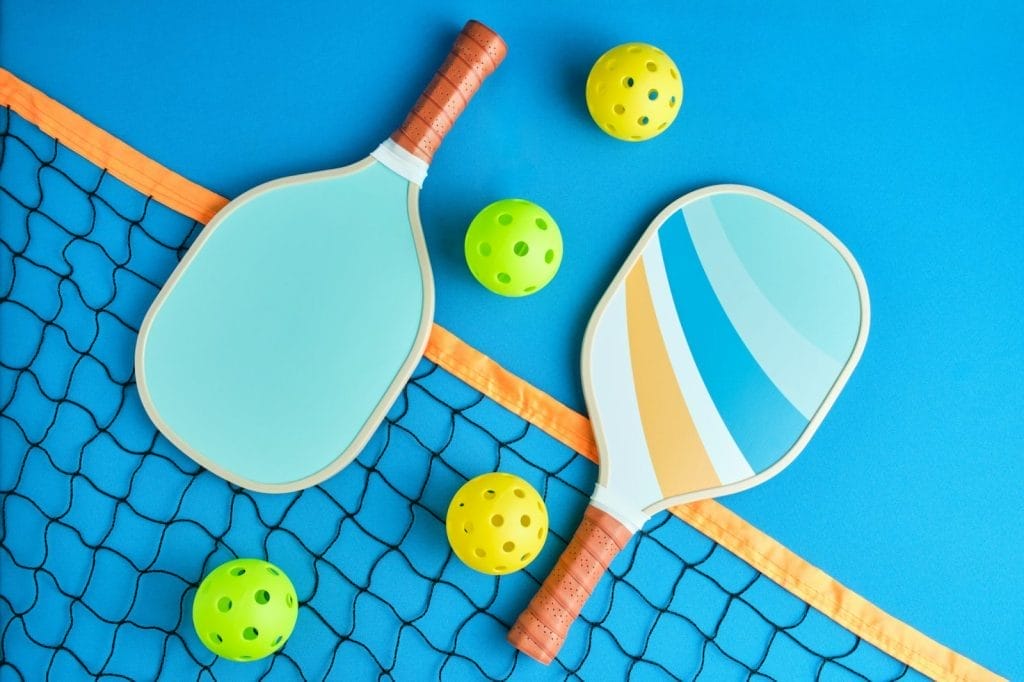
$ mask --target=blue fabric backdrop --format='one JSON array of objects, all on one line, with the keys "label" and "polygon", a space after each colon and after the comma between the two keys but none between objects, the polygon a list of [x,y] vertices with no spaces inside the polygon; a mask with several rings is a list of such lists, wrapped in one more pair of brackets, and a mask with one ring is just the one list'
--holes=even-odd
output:
[{"label": "blue fabric backdrop", "polygon": [[[1024,478],[1022,409],[1024,202],[1024,49],[1024,6],[1017,3],[862,3],[846,6],[797,1],[753,7],[743,4],[565,2],[525,10],[514,3],[341,3],[205,2],[80,4],[7,0],[0,8],[0,64],[166,165],[228,196],[274,176],[338,165],[360,158],[397,125],[468,16],[487,21],[509,41],[510,57],[460,121],[437,158],[423,195],[423,216],[438,284],[438,320],[513,370],[579,409],[578,349],[589,312],[642,228],[671,199],[698,186],[725,181],[759,185],[804,209],[839,235],[858,257],[872,292],[873,329],[863,364],[816,439],[796,465],[768,485],[725,501],[730,507],[875,602],[940,640],[1009,676],[1024,676],[1018,649],[1024,622],[1020,488]],[[504,196],[524,196],[544,205],[561,224],[567,251],[561,274],[542,294],[520,300],[499,300],[472,281],[461,259],[462,233],[476,209]],[[588,119],[581,89],[591,62],[608,47],[630,39],[657,43],[677,59],[687,87],[679,121],[656,141],[632,146],[606,137]]]}]

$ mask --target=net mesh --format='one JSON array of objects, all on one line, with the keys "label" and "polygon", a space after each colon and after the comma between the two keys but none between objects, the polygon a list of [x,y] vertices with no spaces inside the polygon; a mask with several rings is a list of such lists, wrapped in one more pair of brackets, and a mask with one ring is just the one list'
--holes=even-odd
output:
[{"label": "net mesh", "polygon": [[[0,517],[0,678],[5,679],[444,679],[767,679],[876,680],[921,679],[920,675],[836,624],[673,516],[659,514],[617,558],[570,634],[559,659],[545,668],[516,653],[503,637],[574,532],[594,483],[593,464],[426,360],[359,459],[322,486],[291,495],[260,495],[229,485],[176,451],[147,420],[134,387],[132,360],[136,332],[150,302],[201,226],[142,195],[71,151],[11,111],[0,108]],[[238,556],[267,558],[284,569],[296,585],[301,604],[297,630],[279,655],[241,665],[217,658],[202,645],[191,628],[191,601],[200,579],[222,561]],[[445,539],[444,514],[453,492],[469,478],[494,469],[519,474],[540,490],[550,510],[550,538],[539,558],[524,571],[499,578],[474,573],[452,556]]]}]

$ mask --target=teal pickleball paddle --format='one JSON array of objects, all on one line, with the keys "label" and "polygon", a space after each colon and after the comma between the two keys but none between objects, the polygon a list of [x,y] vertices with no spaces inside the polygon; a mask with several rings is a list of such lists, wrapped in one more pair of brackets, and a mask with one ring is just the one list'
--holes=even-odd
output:
[{"label": "teal pickleball paddle", "polygon": [[315,485],[340,470],[359,453],[401,391],[422,354],[431,328],[434,302],[431,272],[418,212],[419,190],[434,152],[479,86],[502,62],[507,49],[499,36],[481,23],[469,21],[448,56],[400,128],[367,158],[348,167],[276,180],[250,190],[224,207],[201,233],[156,298],[141,327],[136,349],[136,376],[143,405],[156,426],[175,445],[211,472],[243,487],[262,492],[287,492]]}]

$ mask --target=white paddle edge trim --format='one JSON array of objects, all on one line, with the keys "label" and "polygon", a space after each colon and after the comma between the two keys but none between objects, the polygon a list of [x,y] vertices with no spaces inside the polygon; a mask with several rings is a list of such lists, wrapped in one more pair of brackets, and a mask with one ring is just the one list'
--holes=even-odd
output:
[{"label": "white paddle edge trim", "polygon": [[435,295],[431,266],[421,225],[418,196],[420,189],[416,183],[410,183],[407,198],[409,222],[421,269],[423,292],[423,306],[418,331],[408,355],[370,416],[347,447],[325,467],[298,480],[281,483],[268,483],[249,479],[223,468],[201,452],[192,447],[163,420],[155,406],[146,384],[144,359],[148,332],[158,311],[196,254],[225,218],[240,204],[255,194],[294,182],[355,174],[378,162],[372,156],[341,168],[309,173],[277,179],[250,189],[224,206],[204,228],[176,267],[150,306],[140,327],[134,357],[136,382],[141,402],[149,418],[163,435],[177,448],[205,469],[229,482],[255,492],[268,493],[286,493],[298,491],[317,485],[337,473],[358,456],[401,393],[423,355],[430,335],[434,315]]},{"label": "white paddle edge trim", "polygon": [[590,504],[615,517],[635,535],[652,516],[643,510],[636,509],[636,505],[619,493],[602,485],[601,483],[597,483],[591,498]]},{"label": "white paddle edge trim", "polygon": [[417,186],[421,187],[427,175],[429,166],[426,162],[410,153],[389,138],[383,142],[371,153],[372,157],[394,172]]},{"label": "white paddle edge trim", "polygon": [[657,215],[644,232],[598,303],[585,331],[581,363],[581,376],[587,409],[593,424],[599,459],[599,471],[595,495],[609,487],[609,467],[600,416],[591,395],[591,379],[589,375],[591,338],[613,295],[624,284],[625,278],[642,256],[650,240],[654,238],[665,221],[687,204],[717,194],[745,194],[767,202],[790,214],[814,230],[840,254],[853,276],[861,302],[859,331],[850,356],[823,400],[794,444],[776,463],[752,477],[722,486],[669,497],[649,504],[638,510],[620,495],[611,496],[602,492],[600,501],[592,497],[593,503],[614,516],[628,527],[642,516],[648,517],[675,506],[710,498],[738,493],[771,479],[792,463],[809,442],[845,386],[861,358],[868,337],[870,325],[870,301],[867,285],[860,267],[847,247],[825,227],[806,213],[777,197],[757,188],[736,184],[718,184],[693,191],[672,202]]}]

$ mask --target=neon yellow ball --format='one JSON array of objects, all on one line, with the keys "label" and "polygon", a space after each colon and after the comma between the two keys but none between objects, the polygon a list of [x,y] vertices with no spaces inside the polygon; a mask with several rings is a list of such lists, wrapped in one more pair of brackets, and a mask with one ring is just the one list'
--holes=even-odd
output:
[{"label": "neon yellow ball", "polygon": [[551,281],[559,269],[563,254],[563,243],[559,228],[552,216],[540,206],[527,200],[513,198],[496,201],[480,211],[470,224],[465,239],[465,255],[470,271],[481,284],[493,292],[510,297],[525,296],[539,291]]},{"label": "neon yellow ball", "polygon": [[548,529],[548,517],[546,507],[539,493],[523,479],[512,474],[496,472],[475,477],[462,486],[454,496],[447,511],[446,528],[449,542],[454,552],[466,565],[485,574],[502,575],[522,569],[538,555],[546,540]]},{"label": "neon yellow ball", "polygon": [[650,139],[662,133],[675,119],[683,101],[683,83],[678,69],[672,59],[660,49],[646,43],[627,43],[613,48],[601,56],[590,71],[586,86],[586,96],[589,112],[599,127],[611,136],[628,141],[640,141]]},{"label": "neon yellow ball", "polygon": [[194,599],[192,613],[195,630],[202,643],[219,656],[236,661],[251,661],[263,658],[279,650],[291,635],[297,620],[298,601],[293,584],[281,569],[270,563],[259,559],[235,559],[218,566],[201,582]]}]

